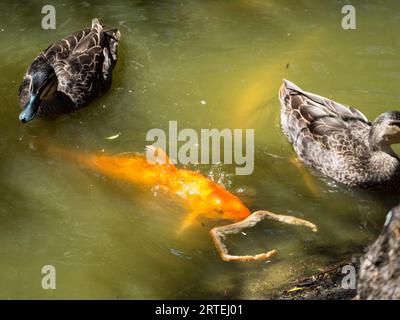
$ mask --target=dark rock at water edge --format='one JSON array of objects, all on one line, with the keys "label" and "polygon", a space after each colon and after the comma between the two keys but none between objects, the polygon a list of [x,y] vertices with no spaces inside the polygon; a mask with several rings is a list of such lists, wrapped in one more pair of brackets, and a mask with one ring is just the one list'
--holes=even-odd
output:
[{"label": "dark rock at water edge", "polygon": [[[366,253],[359,259],[357,258],[351,262],[345,262],[312,276],[293,282],[287,290],[278,294],[273,297],[274,299],[305,300],[324,300],[328,299],[335,300],[349,299],[376,300],[380,299],[391,300],[400,300],[400,205],[388,213],[385,224],[377,240],[368,248]],[[357,280],[357,290],[349,289],[344,288],[342,284],[343,278],[343,266],[353,265],[359,276]]]},{"label": "dark rock at water edge", "polygon": [[360,270],[360,277],[358,283],[358,295],[359,299],[400,299],[400,205],[390,211],[387,216],[385,224],[381,233],[378,238],[365,255],[362,260]]}]

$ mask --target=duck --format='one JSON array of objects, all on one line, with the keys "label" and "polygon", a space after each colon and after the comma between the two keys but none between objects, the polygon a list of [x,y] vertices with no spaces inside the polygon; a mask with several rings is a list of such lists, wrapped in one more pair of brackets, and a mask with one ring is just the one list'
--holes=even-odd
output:
[{"label": "duck", "polygon": [[23,124],[32,120],[37,116],[42,117],[49,117],[71,112],[83,107],[104,95],[110,89],[112,82],[112,73],[117,61],[117,50],[121,35],[119,29],[104,29],[98,18],[94,18],[90,27],[76,32],[53,44],[39,54],[30,65],[19,87],[19,101],[22,111],[19,115],[19,119]]},{"label": "duck", "polygon": [[279,98],[281,109],[281,126],[284,133],[292,145],[298,157],[308,166],[315,169],[323,175],[349,187],[355,187],[372,190],[393,191],[400,189],[400,158],[393,150],[392,145],[400,143],[400,111],[389,111],[380,115],[372,122],[361,112],[355,108],[344,105],[324,97],[305,91],[290,81],[284,80],[279,90]]}]

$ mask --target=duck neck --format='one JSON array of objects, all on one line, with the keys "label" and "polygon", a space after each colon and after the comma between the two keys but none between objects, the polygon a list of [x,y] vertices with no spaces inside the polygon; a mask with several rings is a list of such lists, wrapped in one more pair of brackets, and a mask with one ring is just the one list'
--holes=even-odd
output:
[{"label": "duck neck", "polygon": [[379,135],[379,130],[373,126],[369,134],[369,144],[372,151],[372,152],[377,153],[384,153],[396,159],[397,160],[399,160],[399,156],[394,152],[391,146],[391,142],[386,138],[380,134]]},{"label": "duck neck", "polygon": [[369,171],[376,176],[377,181],[400,181],[400,159],[398,155],[393,151],[390,145],[385,145],[378,148],[372,148],[372,154],[369,160]]},{"label": "duck neck", "polygon": [[379,146],[379,148],[372,149],[374,150],[372,151],[379,152],[377,153],[382,152],[397,160],[398,161],[400,160],[399,156],[394,152],[391,146],[392,145],[386,144],[382,144],[384,145]]},{"label": "duck neck", "polygon": [[370,141],[371,148],[373,152],[378,154],[380,153],[384,153],[397,160],[398,161],[400,160],[399,156],[393,150],[391,145],[390,144],[383,141],[379,141],[378,143],[371,143]]}]

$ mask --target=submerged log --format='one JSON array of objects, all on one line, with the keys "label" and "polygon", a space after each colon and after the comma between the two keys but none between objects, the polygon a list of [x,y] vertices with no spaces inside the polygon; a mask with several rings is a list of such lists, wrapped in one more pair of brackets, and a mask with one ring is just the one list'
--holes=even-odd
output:
[{"label": "submerged log", "polygon": [[400,205],[390,211],[388,214],[382,231],[378,238],[365,255],[362,260],[360,270],[360,275],[358,283],[358,297],[361,299],[400,299]]}]

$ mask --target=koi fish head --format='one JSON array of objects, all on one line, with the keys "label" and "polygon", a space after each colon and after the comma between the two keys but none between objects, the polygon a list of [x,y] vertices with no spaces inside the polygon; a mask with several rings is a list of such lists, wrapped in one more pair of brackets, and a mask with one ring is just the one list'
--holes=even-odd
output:
[{"label": "koi fish head", "polygon": [[218,216],[222,219],[235,220],[241,220],[245,218],[250,215],[249,209],[242,203],[240,199],[222,188],[218,188],[209,194],[207,201],[212,211],[213,215]]}]

